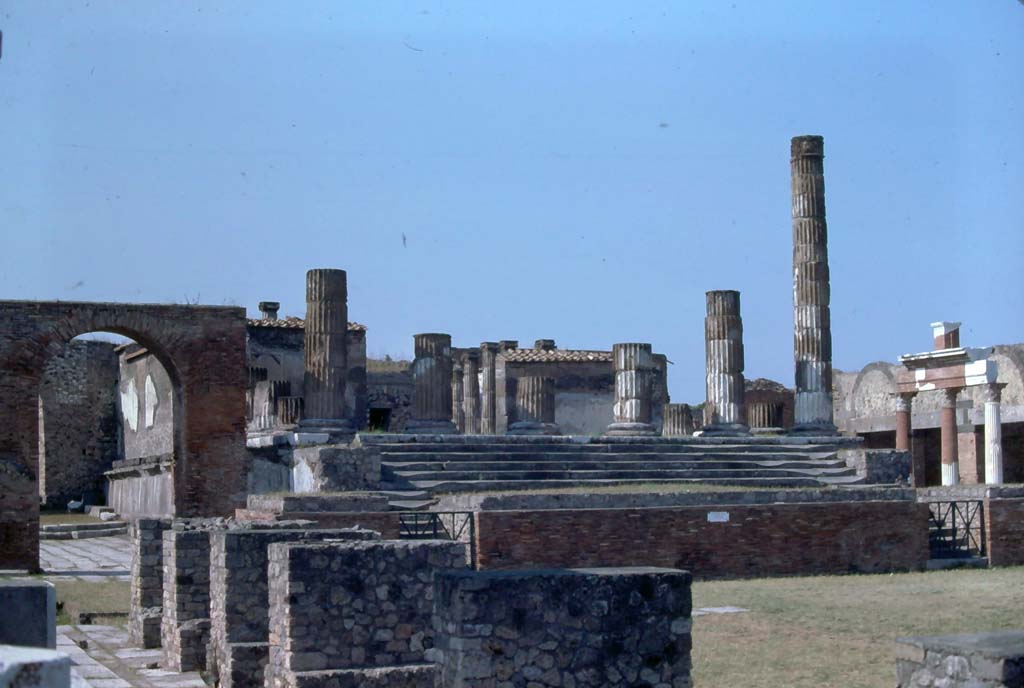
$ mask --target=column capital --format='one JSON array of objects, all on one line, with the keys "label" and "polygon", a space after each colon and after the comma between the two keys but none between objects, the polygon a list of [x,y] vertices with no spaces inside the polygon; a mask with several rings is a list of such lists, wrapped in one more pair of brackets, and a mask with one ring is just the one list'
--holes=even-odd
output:
[{"label": "column capital", "polygon": [[895,410],[898,412],[911,412],[913,401],[916,396],[917,392],[900,392],[893,394],[893,396],[895,403]]},{"label": "column capital", "polygon": [[1007,387],[1006,383],[1000,383],[996,382],[994,383],[989,383],[985,385],[985,401],[998,403],[1001,402],[1001,396],[1003,388]]},{"label": "column capital", "polygon": [[958,395],[962,391],[962,387],[949,387],[941,389],[942,395],[941,408],[951,408],[955,409]]}]

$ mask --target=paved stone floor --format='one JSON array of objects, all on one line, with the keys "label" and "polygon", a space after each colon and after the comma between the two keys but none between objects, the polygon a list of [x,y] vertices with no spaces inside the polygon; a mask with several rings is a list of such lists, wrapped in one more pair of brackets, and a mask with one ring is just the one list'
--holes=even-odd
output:
[{"label": "paved stone floor", "polygon": [[159,649],[145,650],[129,646],[127,631],[119,627],[96,625],[58,626],[57,650],[68,654],[72,660],[72,688],[198,688],[206,685],[197,672],[181,674],[158,669],[161,653]]},{"label": "paved stone floor", "polygon": [[128,536],[112,536],[79,540],[45,540],[40,543],[40,562],[47,578],[51,580],[75,580],[92,581],[115,580],[129,581],[131,556]]}]

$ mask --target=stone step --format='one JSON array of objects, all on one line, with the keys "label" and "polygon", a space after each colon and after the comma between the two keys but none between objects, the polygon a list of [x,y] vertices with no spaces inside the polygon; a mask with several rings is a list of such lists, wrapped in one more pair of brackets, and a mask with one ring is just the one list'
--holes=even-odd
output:
[{"label": "stone step", "polygon": [[89,506],[87,510],[87,514],[94,517],[99,518],[103,514],[111,514],[115,513],[113,508],[108,506]]},{"label": "stone step", "polygon": [[40,531],[40,540],[76,540],[106,537],[123,535],[127,534],[127,525],[123,526],[103,529],[97,529],[77,531]]},{"label": "stone step", "polygon": [[512,454],[525,453],[544,454],[563,453],[567,454],[586,453],[648,453],[652,454],[671,453],[689,454],[728,453],[742,454],[749,453],[796,453],[805,455],[811,453],[833,453],[842,447],[836,444],[791,444],[661,443],[625,443],[605,444],[595,443],[575,444],[529,442],[521,444],[501,443],[457,444],[435,443],[377,444],[371,445],[385,454],[425,453],[434,454],[466,454],[497,453]]},{"label": "stone step", "polygon": [[546,460],[494,461],[487,457],[480,461],[449,461],[445,456],[433,461],[402,462],[389,460],[381,463],[384,471],[436,471],[487,470],[612,470],[635,469],[658,470],[703,470],[716,469],[743,470],[763,468],[791,469],[846,468],[845,462],[838,460],[774,460],[768,459],[741,461],[735,460],[682,460],[632,461],[620,457],[616,460],[597,460],[591,457],[578,460]]},{"label": "stone step", "polygon": [[502,480],[548,480],[571,479],[596,480],[613,479],[644,479],[653,480],[677,478],[700,480],[714,480],[718,478],[749,477],[764,478],[787,477],[847,476],[856,474],[854,469],[842,468],[802,469],[747,469],[740,471],[729,469],[685,470],[641,469],[607,470],[503,470],[413,471],[397,471],[383,477],[394,482],[401,480],[413,483],[420,481],[479,481]]},{"label": "stone step", "polygon": [[41,531],[49,533],[60,532],[89,531],[92,530],[104,530],[119,527],[127,527],[126,521],[115,521],[70,523],[60,524],[50,524],[41,526]]},{"label": "stone step", "polygon": [[[409,486],[430,491],[434,493],[447,493],[532,490],[663,484],[704,484],[743,487],[818,487],[830,485],[853,485],[862,481],[857,476],[821,476],[819,477],[788,477],[766,478],[742,477],[702,480],[687,478],[590,480],[579,479],[456,481],[410,481]],[[400,489],[400,485],[391,485],[391,489]]]}]

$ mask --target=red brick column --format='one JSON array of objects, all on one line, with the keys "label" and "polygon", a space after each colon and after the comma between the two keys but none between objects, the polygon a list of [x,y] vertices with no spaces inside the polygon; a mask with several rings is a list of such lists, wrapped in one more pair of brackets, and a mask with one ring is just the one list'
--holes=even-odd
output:
[{"label": "red brick column", "polygon": [[909,451],[911,447],[910,441],[912,408],[914,394],[900,394],[896,396],[896,429],[895,450]]},{"label": "red brick column", "polygon": [[958,439],[956,417],[956,404],[959,388],[948,388],[942,390],[944,396],[942,401],[940,426],[941,436],[941,449],[942,485],[955,485],[959,483]]}]

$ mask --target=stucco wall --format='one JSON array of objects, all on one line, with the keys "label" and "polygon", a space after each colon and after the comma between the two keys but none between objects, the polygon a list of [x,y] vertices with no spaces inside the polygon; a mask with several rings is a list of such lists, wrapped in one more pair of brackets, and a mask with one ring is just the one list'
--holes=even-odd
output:
[{"label": "stucco wall", "polygon": [[168,373],[156,358],[136,345],[130,345],[121,351],[119,362],[119,403],[123,436],[124,458],[131,459],[172,455],[174,450],[174,426],[173,389]]}]

